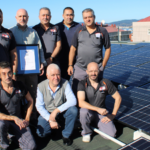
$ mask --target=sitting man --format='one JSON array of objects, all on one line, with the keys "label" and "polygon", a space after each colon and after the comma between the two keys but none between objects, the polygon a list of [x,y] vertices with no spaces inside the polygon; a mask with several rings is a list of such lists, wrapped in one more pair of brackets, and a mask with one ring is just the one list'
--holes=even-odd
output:
[{"label": "sitting man", "polygon": [[37,133],[40,137],[44,137],[51,133],[51,129],[57,129],[60,127],[58,123],[60,118],[65,118],[65,126],[63,131],[62,132],[63,139],[63,143],[68,146],[73,142],[69,138],[73,131],[75,122],[77,118],[78,112],[77,108],[75,107],[76,103],[76,99],[73,93],[68,81],[62,78],[61,79],[61,75],[60,68],[55,64],[51,64],[47,67],[47,71],[46,73],[47,79],[42,82],[38,85],[37,94],[36,105],[37,111],[38,111],[40,115],[38,119],[37,132]]},{"label": "sitting man", "polygon": [[[30,130],[28,126],[29,124],[31,114],[33,106],[33,100],[30,94],[23,85],[20,81],[14,81],[12,80],[12,76],[13,76],[10,64],[7,62],[0,62],[0,79],[1,77],[0,86],[0,147],[4,148],[5,149],[10,146],[9,145],[9,141],[7,138],[7,133],[9,133],[15,136],[19,142],[19,145],[21,149],[26,150],[31,150],[35,149],[36,145]],[[21,111],[21,103],[24,96],[28,102],[28,107],[25,119],[22,118]]]},{"label": "sitting man", "polygon": [[[119,93],[115,87],[110,81],[106,79],[102,79],[98,78],[98,76],[100,72],[98,64],[94,62],[92,62],[88,64],[86,72],[89,76],[84,80],[80,81],[78,85],[78,90],[77,94],[79,107],[81,107],[80,112],[80,120],[82,127],[83,131],[82,132],[83,139],[81,140],[84,142],[90,142],[90,136],[92,133],[92,131],[90,127],[90,123],[93,121],[94,122],[98,125],[99,130],[113,137],[115,136],[116,130],[115,126],[112,121],[115,117],[120,106],[121,101],[121,97]],[[108,112],[105,107],[105,99],[107,94],[110,94],[115,100],[115,102],[112,114],[108,114]]]}]

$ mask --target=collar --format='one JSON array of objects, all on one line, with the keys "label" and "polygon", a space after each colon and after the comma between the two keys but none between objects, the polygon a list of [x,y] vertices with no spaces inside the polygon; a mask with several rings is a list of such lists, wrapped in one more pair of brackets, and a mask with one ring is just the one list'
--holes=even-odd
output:
[{"label": "collar", "polygon": [[[16,81],[12,80],[13,84],[13,87],[15,90],[16,86]],[[0,90],[4,90],[1,83],[1,79],[0,82]]]},{"label": "collar", "polygon": [[18,29],[24,32],[25,31],[29,28],[28,27],[27,24],[25,30],[22,30],[19,28],[18,24],[16,25],[18,28]]},{"label": "collar", "polygon": [[[92,33],[99,32],[100,32],[100,30],[99,26],[95,24],[96,28],[96,30]],[[87,31],[87,29],[85,25],[84,24],[82,30]]]},{"label": "collar", "polygon": [[[53,24],[49,23],[49,27],[46,31],[53,27]],[[37,25],[45,31],[45,29],[43,28],[41,23],[40,23]]]},{"label": "collar", "polygon": [[[70,28],[74,26],[75,24],[75,22],[73,21],[70,27]],[[63,26],[68,27],[64,24],[64,20],[61,21],[63,22],[61,22]]]},{"label": "collar", "polygon": [[50,87],[48,83],[48,87],[47,87],[49,91],[50,89],[51,93],[57,93],[56,92],[59,88],[60,88],[60,84],[58,85],[55,91],[55,92],[53,92]]}]

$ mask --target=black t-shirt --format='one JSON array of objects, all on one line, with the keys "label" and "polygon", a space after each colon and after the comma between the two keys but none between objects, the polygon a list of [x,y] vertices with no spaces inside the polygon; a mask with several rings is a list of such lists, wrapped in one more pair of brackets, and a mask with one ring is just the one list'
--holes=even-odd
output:
[{"label": "black t-shirt", "polygon": [[87,79],[80,81],[78,85],[77,91],[84,91],[86,96],[86,101],[90,103],[91,105],[103,108],[105,108],[105,100],[107,95],[110,94],[108,95],[113,95],[117,90],[115,86],[107,79],[101,79],[100,78],[99,83],[96,90],[94,87],[93,88],[88,78]]},{"label": "black t-shirt", "polygon": [[12,32],[9,30],[3,27],[1,27],[0,32],[0,55],[1,53],[0,58],[0,62],[5,61],[6,61],[10,62],[11,58],[10,57],[10,51],[14,49],[16,46],[16,42]]},{"label": "black t-shirt", "polygon": [[7,93],[3,88],[1,82],[0,83],[0,112],[8,115],[12,115],[16,116],[20,118],[22,118],[21,113],[21,104],[22,100],[27,93],[28,91],[26,87],[24,86],[22,82],[18,81],[13,81],[13,90],[12,94]]}]

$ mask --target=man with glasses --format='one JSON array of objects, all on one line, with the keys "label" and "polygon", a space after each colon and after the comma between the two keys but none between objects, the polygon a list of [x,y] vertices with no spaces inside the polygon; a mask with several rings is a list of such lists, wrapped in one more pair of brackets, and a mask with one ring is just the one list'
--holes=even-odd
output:
[{"label": "man with glasses", "polygon": [[[116,130],[114,123],[113,125],[113,120],[115,117],[120,106],[121,102],[121,97],[119,93],[115,87],[109,80],[105,79],[99,78],[99,74],[100,72],[98,63],[92,62],[88,64],[86,72],[88,76],[87,78],[79,82],[77,91],[78,104],[81,109],[80,110],[80,120],[82,127],[82,133],[81,133],[83,137],[82,141],[85,142],[90,142],[90,136],[92,133],[92,131],[90,127],[91,122],[96,124],[101,131],[113,137],[115,136]],[[107,94],[110,94],[115,100],[113,111],[110,115],[105,106],[105,101]]]}]

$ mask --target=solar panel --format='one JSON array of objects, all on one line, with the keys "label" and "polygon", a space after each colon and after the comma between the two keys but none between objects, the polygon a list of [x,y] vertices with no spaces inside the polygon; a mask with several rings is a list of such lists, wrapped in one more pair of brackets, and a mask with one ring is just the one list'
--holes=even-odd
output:
[{"label": "solar panel", "polygon": [[139,66],[139,68],[143,68],[148,69],[150,70],[150,62],[147,63]]},{"label": "solar panel", "polygon": [[149,150],[150,148],[150,140],[147,139],[143,137],[140,138],[134,141],[123,147],[117,150]]},{"label": "solar panel", "polygon": [[134,67],[135,66],[130,66],[118,64],[118,65],[113,66],[109,68],[106,68],[104,71],[104,78],[108,79],[117,83],[121,83],[128,86],[141,86],[145,84],[150,82],[150,78],[149,73],[150,75],[150,70],[142,68]]},{"label": "solar panel", "polygon": [[[150,92],[149,90],[137,87],[129,87],[129,88],[119,91],[120,94],[122,98],[122,102],[120,107],[116,116],[116,119],[121,122],[136,129],[140,129],[149,134],[150,134]],[[109,111],[111,113],[113,109],[114,104],[114,100],[111,96],[107,96],[106,99],[106,107]]]},{"label": "solar panel", "polygon": [[147,89],[150,89],[150,83],[147,84],[140,87]]}]

